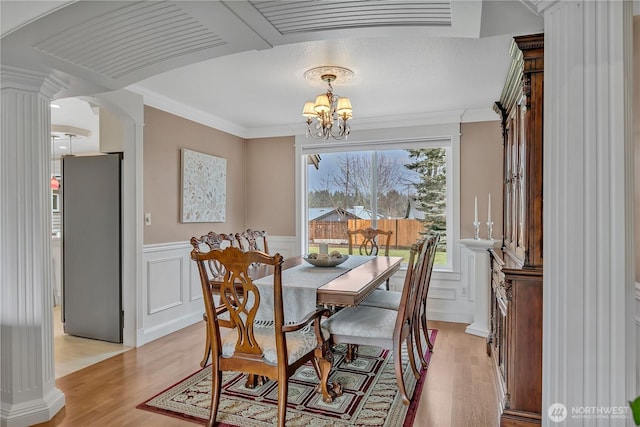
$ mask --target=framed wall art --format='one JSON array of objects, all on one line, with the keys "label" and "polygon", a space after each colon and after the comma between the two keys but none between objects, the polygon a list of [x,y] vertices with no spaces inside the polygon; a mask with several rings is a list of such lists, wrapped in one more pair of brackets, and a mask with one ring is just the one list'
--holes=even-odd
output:
[{"label": "framed wall art", "polygon": [[181,204],[181,222],[185,223],[194,222],[224,222],[226,218],[226,159],[182,148],[181,154],[182,195]]}]

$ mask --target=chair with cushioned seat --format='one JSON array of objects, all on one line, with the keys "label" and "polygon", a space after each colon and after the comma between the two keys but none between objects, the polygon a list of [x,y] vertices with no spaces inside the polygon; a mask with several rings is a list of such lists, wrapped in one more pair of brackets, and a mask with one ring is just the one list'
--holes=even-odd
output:
[{"label": "chair with cushioned seat", "polygon": [[[414,322],[415,331],[414,332],[415,343],[420,357],[422,366],[426,368],[427,362],[422,351],[422,343],[419,330],[421,329],[427,343],[429,351],[432,351],[433,345],[430,340],[428,332],[426,314],[426,305],[431,275],[435,258],[435,254],[439,240],[439,234],[435,233],[427,237],[426,243],[429,247],[425,256],[427,264],[424,272],[424,276],[421,280],[416,307]],[[399,309],[402,292],[379,290],[375,290],[360,303],[362,305],[395,310]]]},{"label": "chair with cushioned seat", "polygon": [[[223,250],[215,249],[204,254],[194,247],[190,256],[197,264],[201,280],[208,325],[207,331],[212,345],[212,377],[211,408],[207,426],[214,426],[219,406],[223,371],[244,372],[255,378],[263,376],[278,381],[278,426],[285,426],[288,383],[289,378],[307,361],[311,361],[320,379],[322,392],[330,396],[341,395],[341,389],[337,385],[329,392],[326,387],[332,362],[330,349],[320,330],[320,319],[330,313],[326,308],[311,313],[298,323],[285,325],[282,292],[282,255],[269,256],[261,251],[242,251],[238,248],[230,247]],[[253,262],[273,266],[273,306],[269,308],[273,318],[272,326],[256,326],[254,321],[260,309],[261,299],[260,292],[248,273]],[[210,260],[219,263],[225,271],[220,287],[220,307],[215,308],[207,273],[207,265]],[[222,319],[220,315],[223,311],[229,313],[229,320]],[[312,326],[310,333],[304,329]]]},{"label": "chair with cushioned seat", "polygon": [[[361,305],[342,309],[323,322],[322,326],[330,335],[333,344],[348,344],[349,349],[354,348],[358,345],[376,346],[392,350],[397,384],[404,403],[408,405],[410,401],[405,388],[403,376],[401,352],[403,343],[406,342],[410,365],[415,377],[419,379],[419,372],[416,365],[415,356],[415,345],[413,341],[415,311],[421,279],[424,275],[425,257],[427,246],[423,241],[412,246],[399,308],[394,310],[377,307]],[[346,362],[354,360],[356,355],[347,353]]]}]

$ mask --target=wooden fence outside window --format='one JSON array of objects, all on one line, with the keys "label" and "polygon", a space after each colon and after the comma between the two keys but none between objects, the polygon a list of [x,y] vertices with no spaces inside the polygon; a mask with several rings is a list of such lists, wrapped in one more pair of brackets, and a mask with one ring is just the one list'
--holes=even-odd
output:
[{"label": "wooden fence outside window", "polygon": [[[350,219],[346,221],[309,221],[309,242],[316,243],[348,244],[348,237],[347,230],[363,229],[372,226],[372,220],[354,219]],[[394,231],[391,240],[391,248],[408,248],[415,243],[424,231],[424,225],[421,221],[414,219],[378,219],[376,228],[388,231]]]}]

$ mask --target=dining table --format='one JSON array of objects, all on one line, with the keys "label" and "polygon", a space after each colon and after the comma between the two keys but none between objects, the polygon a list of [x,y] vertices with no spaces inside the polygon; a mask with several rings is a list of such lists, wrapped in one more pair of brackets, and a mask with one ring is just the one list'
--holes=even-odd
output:
[{"label": "dining table", "polygon": [[[291,281],[291,276],[287,272],[296,270],[300,273],[299,278],[305,279],[317,275],[313,272],[336,272],[335,276],[327,275],[327,279],[315,285],[316,293],[316,303],[320,305],[345,307],[346,306],[356,306],[371,293],[400,269],[403,258],[395,256],[369,256],[349,255],[350,259],[357,261],[355,266],[346,263],[333,267],[318,267],[307,263],[302,255],[285,258],[282,266],[283,274],[283,289],[300,285]],[[273,274],[273,266],[259,265],[251,268],[249,274],[253,281],[267,283],[269,276]],[[219,293],[221,278],[213,278],[210,283],[214,294]]]},{"label": "dining table", "polygon": [[[337,307],[356,306],[371,293],[400,269],[403,258],[395,256],[373,256],[349,255],[345,262],[336,266],[320,267],[306,262],[303,256],[297,256],[286,258],[283,263],[282,270],[282,281],[283,297],[285,308],[285,321],[289,323],[300,320],[319,305],[327,307]],[[249,274],[255,284],[260,290],[262,305],[273,306],[271,293],[273,266],[258,265],[250,269]],[[217,285],[215,279],[211,285]]]}]

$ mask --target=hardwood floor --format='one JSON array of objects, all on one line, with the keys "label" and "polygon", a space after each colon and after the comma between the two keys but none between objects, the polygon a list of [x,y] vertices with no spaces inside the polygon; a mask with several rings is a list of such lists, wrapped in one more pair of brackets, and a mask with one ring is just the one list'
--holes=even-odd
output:
[{"label": "hardwood floor", "polygon": [[[199,323],[138,348],[130,350],[56,380],[57,387],[65,393],[66,405],[52,420],[37,426],[192,426],[196,424],[137,409],[136,405],[174,384],[198,369],[203,347],[204,323]],[[466,325],[461,324],[431,321],[428,326],[438,329],[438,335],[416,417],[415,427],[481,427],[498,426],[495,384],[490,358],[486,354],[485,339],[464,333]]]}]

